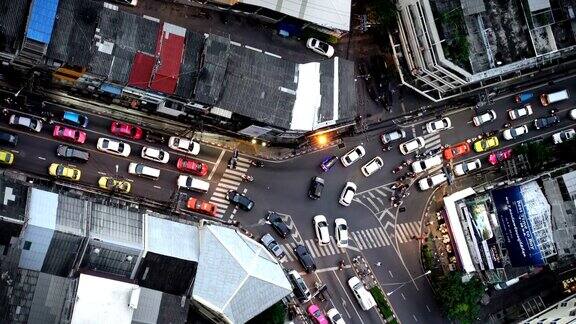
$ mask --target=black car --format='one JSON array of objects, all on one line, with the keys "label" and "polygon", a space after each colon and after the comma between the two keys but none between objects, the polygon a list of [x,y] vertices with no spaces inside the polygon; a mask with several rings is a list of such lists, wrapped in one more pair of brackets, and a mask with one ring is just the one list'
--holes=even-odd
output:
[{"label": "black car", "polygon": [[306,246],[298,244],[294,249],[294,253],[304,268],[306,272],[310,273],[316,270],[317,268],[314,262],[314,260],[307,247],[304,247]]},{"label": "black car", "polygon": [[253,207],[254,206],[254,202],[243,194],[241,194],[234,190],[230,190],[227,195],[227,199],[236,205],[241,209],[246,211],[250,211]]},{"label": "black car", "polygon": [[554,115],[546,117],[538,118],[534,120],[534,125],[536,129],[542,129],[550,127],[560,122],[559,117],[555,115]]},{"label": "black car", "polygon": [[321,196],[324,186],[324,179],[323,179],[319,177],[313,177],[310,184],[309,191],[308,193],[310,198],[315,199],[319,199]]},{"label": "black car", "polygon": [[83,163],[88,161],[90,157],[90,153],[86,151],[70,146],[66,145],[59,145],[56,152],[57,156],[66,159],[78,162],[82,162]]},{"label": "black car", "polygon": [[17,135],[13,133],[2,131],[0,131],[0,145],[5,145],[14,147],[17,145],[18,139],[18,135]]},{"label": "black car", "polygon": [[280,215],[275,212],[271,211],[269,211],[266,217],[266,220],[270,222],[271,225],[274,229],[282,238],[286,238],[287,236],[291,234],[291,230],[289,228],[284,222]]},{"label": "black car", "polygon": [[144,139],[145,139],[146,142],[158,144],[166,144],[167,142],[167,136],[159,133],[148,131],[147,131]]}]

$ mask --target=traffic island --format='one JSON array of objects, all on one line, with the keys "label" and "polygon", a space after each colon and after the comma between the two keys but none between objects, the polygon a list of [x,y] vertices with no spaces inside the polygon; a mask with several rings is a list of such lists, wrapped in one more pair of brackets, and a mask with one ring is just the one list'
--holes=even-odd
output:
[{"label": "traffic island", "polygon": [[398,323],[395,315],[393,312],[382,291],[378,286],[371,287],[369,290],[373,297],[376,302],[379,311],[385,323]]}]

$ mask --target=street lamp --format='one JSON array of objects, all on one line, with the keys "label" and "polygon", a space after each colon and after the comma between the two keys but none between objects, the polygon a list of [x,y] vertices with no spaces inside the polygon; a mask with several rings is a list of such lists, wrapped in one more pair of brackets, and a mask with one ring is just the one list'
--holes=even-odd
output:
[{"label": "street lamp", "polygon": [[424,273],[409,281],[407,281],[403,283],[399,286],[393,290],[385,294],[388,296],[392,295],[395,292],[407,284],[416,280],[431,273],[431,270],[429,270]]}]

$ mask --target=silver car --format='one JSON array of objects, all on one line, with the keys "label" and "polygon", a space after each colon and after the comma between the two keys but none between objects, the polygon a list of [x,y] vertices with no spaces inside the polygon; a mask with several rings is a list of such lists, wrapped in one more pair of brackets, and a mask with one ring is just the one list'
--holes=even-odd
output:
[{"label": "silver car", "polygon": [[398,129],[393,131],[385,133],[381,135],[381,139],[384,144],[387,144],[394,141],[405,138],[407,136],[406,135],[405,131],[401,129]]},{"label": "silver car", "polygon": [[281,246],[278,244],[271,234],[267,233],[261,239],[262,244],[272,253],[279,259],[281,259],[285,257],[285,253]]}]

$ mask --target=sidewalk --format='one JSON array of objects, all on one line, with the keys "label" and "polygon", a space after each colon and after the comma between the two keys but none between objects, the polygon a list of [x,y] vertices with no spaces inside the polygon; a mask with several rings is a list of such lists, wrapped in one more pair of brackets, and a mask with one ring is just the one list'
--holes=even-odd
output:
[{"label": "sidewalk", "polygon": [[67,93],[56,90],[48,90],[44,89],[42,95],[56,103],[113,119],[120,119],[138,125],[156,132],[160,132],[172,136],[179,136],[188,137],[193,133],[192,138],[200,143],[222,148],[228,150],[238,149],[240,153],[255,158],[272,162],[277,161],[277,162],[286,160],[315,151],[323,150],[339,144],[341,140],[335,140],[322,147],[305,146],[301,148],[296,149],[277,147],[265,147],[251,143],[250,141],[238,139],[218,134],[207,132],[194,132],[191,126],[180,122],[156,115],[151,114],[135,109],[128,108],[114,104],[106,104],[80,97],[73,96]]}]

